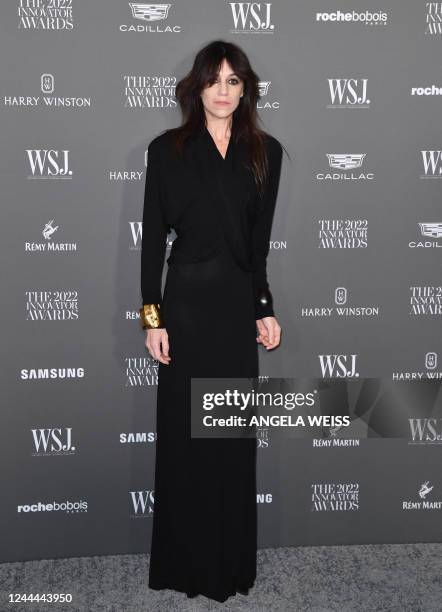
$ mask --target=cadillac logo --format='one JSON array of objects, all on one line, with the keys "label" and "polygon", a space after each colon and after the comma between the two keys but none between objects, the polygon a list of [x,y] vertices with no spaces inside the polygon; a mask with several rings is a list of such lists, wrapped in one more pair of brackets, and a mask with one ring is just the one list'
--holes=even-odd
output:
[{"label": "cadillac logo", "polygon": [[163,20],[167,18],[168,14],[171,4],[156,4],[134,3],[128,3],[131,8],[133,18],[148,21],[152,21]]},{"label": "cadillac logo", "polygon": [[438,238],[442,236],[442,223],[436,222],[432,223],[432,222],[423,222],[419,223],[421,234],[425,236],[429,236]]},{"label": "cadillac logo", "polygon": [[365,154],[327,154],[328,159],[330,167],[343,170],[347,170],[356,168],[361,167]]}]

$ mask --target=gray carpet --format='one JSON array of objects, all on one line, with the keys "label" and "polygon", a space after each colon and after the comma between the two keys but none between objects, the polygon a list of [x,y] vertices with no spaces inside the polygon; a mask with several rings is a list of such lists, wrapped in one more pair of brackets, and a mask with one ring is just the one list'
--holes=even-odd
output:
[{"label": "gray carpet", "polygon": [[[64,612],[127,612],[156,611],[161,612],[214,610],[272,612],[356,612],[388,612],[442,612],[442,544],[426,544],[290,547],[258,550],[258,575],[256,585],[247,596],[239,594],[222,604],[201,596],[189,600],[184,594],[169,590],[161,591],[150,590],[147,585],[149,555],[120,555],[34,561],[0,564],[1,610],[37,612],[43,611]],[[67,605],[26,603],[7,605],[9,592],[71,592],[74,601]]]}]

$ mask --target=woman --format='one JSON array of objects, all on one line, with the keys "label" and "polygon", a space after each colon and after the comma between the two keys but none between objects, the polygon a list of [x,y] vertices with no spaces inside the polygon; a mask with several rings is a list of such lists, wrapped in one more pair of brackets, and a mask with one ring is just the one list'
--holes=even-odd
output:
[{"label": "woman", "polygon": [[[191,72],[177,85],[176,95],[183,112],[183,124],[154,138],[149,145],[144,205],[141,268],[142,307],[140,313],[150,355],[159,361],[154,509],[149,578],[150,589],[172,588],[191,597],[200,594],[221,602],[238,592],[246,594],[256,578],[257,531],[256,482],[256,439],[192,438],[190,434],[190,382],[192,377],[258,377],[258,342],[269,351],[280,344],[280,327],[275,317],[266,272],[270,233],[281,169],[282,147],[276,139],[257,128],[258,79],[243,51],[237,45],[216,40],[198,51]],[[167,262],[169,266],[163,296],[161,286],[167,234],[172,227],[177,235]]]}]

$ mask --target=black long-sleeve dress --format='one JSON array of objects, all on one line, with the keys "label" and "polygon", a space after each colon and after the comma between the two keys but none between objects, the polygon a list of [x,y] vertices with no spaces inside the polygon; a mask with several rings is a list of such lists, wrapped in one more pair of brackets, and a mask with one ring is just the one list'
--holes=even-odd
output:
[{"label": "black long-sleeve dress", "polygon": [[[252,438],[192,438],[190,434],[190,377],[234,377],[254,378],[258,376],[258,353],[256,319],[274,315],[266,270],[266,261],[281,169],[282,148],[278,140],[267,134],[265,140],[269,163],[269,174],[264,195],[258,194],[251,171],[245,164],[245,143],[230,141],[224,159],[206,127],[201,127],[186,144],[184,157],[178,159],[173,152],[170,129],[154,139],[149,144],[145,190],[141,263],[141,285],[143,304],[159,303],[169,342],[170,364],[159,364],[157,403],[157,432],[152,537],[148,587],[155,589],[171,588],[192,596],[200,594],[221,602],[238,591],[247,592],[256,578],[257,528],[256,471],[256,440]],[[172,245],[163,296],[161,288],[167,233],[173,227],[177,235]],[[269,299],[263,301],[258,298],[264,293]]]}]

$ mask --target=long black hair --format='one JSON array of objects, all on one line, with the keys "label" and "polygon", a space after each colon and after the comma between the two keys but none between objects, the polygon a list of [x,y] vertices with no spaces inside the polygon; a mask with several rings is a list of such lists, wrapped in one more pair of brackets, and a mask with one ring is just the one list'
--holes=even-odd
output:
[{"label": "long black hair", "polygon": [[204,88],[211,85],[217,78],[224,58],[229,63],[233,71],[243,82],[243,95],[238,106],[233,113],[231,135],[234,143],[241,139],[247,142],[249,162],[258,190],[262,192],[267,177],[268,163],[264,139],[266,134],[257,125],[260,120],[257,111],[257,102],[260,97],[259,90],[259,78],[252,68],[245,52],[238,45],[222,40],[216,40],[207,44],[196,54],[193,65],[189,73],[179,81],[176,87],[176,97],[181,107],[183,119],[182,125],[172,130],[176,151],[180,154],[188,137],[205,125],[205,114],[201,97],[201,93]]}]

